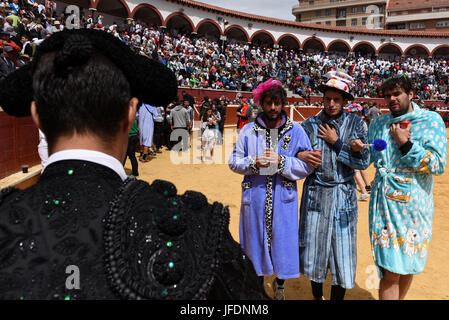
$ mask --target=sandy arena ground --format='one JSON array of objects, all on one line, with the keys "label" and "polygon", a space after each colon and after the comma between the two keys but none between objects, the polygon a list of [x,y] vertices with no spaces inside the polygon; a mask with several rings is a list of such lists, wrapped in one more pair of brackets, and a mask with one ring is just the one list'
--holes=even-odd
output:
[{"label": "sandy arena ground", "polygon": [[[157,179],[167,180],[175,184],[179,194],[183,194],[186,190],[193,190],[201,192],[206,195],[210,203],[218,201],[229,207],[231,216],[229,229],[235,240],[239,242],[239,213],[241,197],[241,186],[242,176],[234,173],[229,169],[226,163],[228,157],[232,151],[232,146],[235,140],[235,132],[231,129],[224,129],[233,136],[226,140],[225,146],[216,147],[214,161],[210,160],[209,153],[206,164],[200,163],[200,141],[196,131],[193,139],[191,152],[177,153],[165,150],[150,161],[146,163],[139,162],[140,179],[151,182]],[[449,198],[445,193],[449,188],[449,169],[443,175],[434,177],[434,203],[435,207],[432,242],[425,270],[419,275],[415,276],[408,294],[406,298],[410,300],[449,300],[449,278],[445,276],[445,269],[449,260],[449,214],[444,208],[449,208]],[[358,259],[356,285],[352,290],[347,290],[346,300],[369,300],[378,299],[378,278],[371,254],[368,230],[368,201],[359,201],[358,240]],[[312,300],[310,281],[302,275],[297,279],[290,279],[286,281],[286,300]],[[274,276],[265,278],[265,288],[268,295],[272,296],[273,292],[271,286]],[[329,300],[330,290],[330,273],[323,289],[325,298]],[[370,180],[374,177],[375,170],[372,165],[367,169]],[[301,195],[303,182],[298,183],[299,198]],[[131,166],[128,160],[125,166],[127,172],[130,173]]]}]

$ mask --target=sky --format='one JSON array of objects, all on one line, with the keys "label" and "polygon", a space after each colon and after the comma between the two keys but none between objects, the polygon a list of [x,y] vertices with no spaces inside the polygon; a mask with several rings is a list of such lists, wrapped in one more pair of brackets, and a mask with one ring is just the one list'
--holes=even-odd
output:
[{"label": "sky", "polygon": [[201,0],[197,2],[201,2],[225,8],[252,14],[275,18],[287,20],[294,21],[295,18],[292,13],[292,8],[300,3],[298,0]]}]

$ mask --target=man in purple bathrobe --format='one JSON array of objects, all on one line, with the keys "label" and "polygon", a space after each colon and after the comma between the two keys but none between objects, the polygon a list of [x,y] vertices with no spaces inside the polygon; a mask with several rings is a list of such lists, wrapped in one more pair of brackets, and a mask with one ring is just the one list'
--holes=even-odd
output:
[{"label": "man in purple bathrobe", "polygon": [[291,121],[283,109],[286,103],[286,93],[279,82],[271,79],[258,86],[254,93],[254,101],[263,108],[263,112],[254,121],[244,126],[241,131],[229,162],[229,166],[232,171],[244,175],[242,186],[242,201],[240,213],[240,242],[244,251],[250,258],[259,276],[277,275],[273,285],[275,299],[284,300],[284,279],[299,277],[298,216],[298,198],[296,181],[304,178],[313,171],[313,167],[295,157],[298,152],[311,150],[311,144],[305,132],[300,125]]}]

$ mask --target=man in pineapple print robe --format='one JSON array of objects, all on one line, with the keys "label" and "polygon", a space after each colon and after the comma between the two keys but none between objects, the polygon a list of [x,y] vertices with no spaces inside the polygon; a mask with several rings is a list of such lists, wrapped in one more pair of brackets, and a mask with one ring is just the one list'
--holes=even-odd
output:
[{"label": "man in pineapple print robe", "polygon": [[[433,208],[433,174],[443,174],[447,158],[447,138],[445,126],[440,115],[435,112],[423,110],[411,101],[413,94],[411,81],[404,76],[388,78],[382,86],[383,95],[391,113],[385,114],[374,119],[369,128],[369,142],[379,139],[387,141],[387,149],[381,152],[371,150],[371,156],[376,172],[369,208],[369,230],[374,260],[381,278],[379,292],[379,299],[403,299],[411,284],[413,276],[422,272],[426,263],[432,232]],[[402,120],[411,122],[404,128],[399,127]]]}]

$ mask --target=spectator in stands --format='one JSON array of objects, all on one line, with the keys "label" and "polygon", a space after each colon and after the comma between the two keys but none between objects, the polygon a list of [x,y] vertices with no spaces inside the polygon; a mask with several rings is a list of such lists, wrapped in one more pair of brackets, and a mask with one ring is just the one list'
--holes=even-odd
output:
[{"label": "spectator in stands", "polygon": [[46,39],[48,32],[43,28],[42,24],[38,24],[33,28],[35,29],[30,30],[30,32],[31,38],[44,39]]},{"label": "spectator in stands", "polygon": [[4,28],[3,27],[4,22],[2,17],[1,16],[6,16],[6,7],[8,3],[8,2],[4,0],[0,0],[0,24],[0,28]]},{"label": "spectator in stands", "polygon": [[31,41],[29,34],[23,34],[21,37],[21,43],[22,49],[20,53],[22,55],[26,54],[27,55],[30,57],[33,56],[33,50],[32,45],[30,39]]},{"label": "spectator in stands", "polygon": [[18,3],[18,0],[12,0],[12,3],[10,3],[10,9],[13,14],[18,15],[19,15],[21,8]]},{"label": "spectator in stands", "polygon": [[15,67],[13,62],[10,58],[10,54],[13,50],[10,46],[6,46],[2,48],[2,52],[0,55],[0,80],[4,79],[9,74],[15,71]]},{"label": "spectator in stands", "polygon": [[[354,91],[355,97],[379,97],[379,84],[393,74],[405,74],[416,83],[416,96],[422,99],[438,99],[444,101],[449,97],[445,94],[449,85],[449,65],[447,58],[433,58],[407,57],[400,59],[375,57],[368,55],[349,56],[337,53],[312,52],[308,53],[282,48],[271,49],[263,48],[255,44],[249,45],[230,39],[226,46],[222,46],[216,41],[197,36],[193,38],[179,30],[165,34],[148,24],[137,20],[135,26],[126,24],[121,25],[115,22],[111,26],[105,25],[105,19],[100,15],[96,18],[81,15],[82,27],[102,29],[121,39],[137,52],[159,60],[176,73],[181,86],[248,91],[270,77],[274,77],[284,82],[289,89],[306,99],[308,106],[312,95],[319,95],[318,85],[323,75],[332,70],[351,70],[355,82]],[[4,7],[0,7],[0,27],[5,24],[6,28],[13,27],[18,37],[16,43],[20,46],[21,35],[29,32],[31,45],[35,45],[56,31],[63,30],[65,22],[64,17],[56,18],[53,5],[48,2],[46,6],[34,2],[28,2],[17,15],[11,12],[10,3],[2,1]]]},{"label": "spectator in stands", "polygon": [[11,38],[12,35],[15,35],[14,31],[10,31],[11,29],[7,30],[0,30],[0,48],[3,48],[8,47],[7,52],[6,56],[5,51],[3,55],[8,57],[13,63],[16,68],[17,64],[17,55],[20,53],[21,49]]}]

